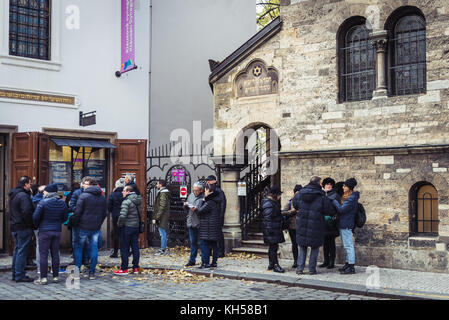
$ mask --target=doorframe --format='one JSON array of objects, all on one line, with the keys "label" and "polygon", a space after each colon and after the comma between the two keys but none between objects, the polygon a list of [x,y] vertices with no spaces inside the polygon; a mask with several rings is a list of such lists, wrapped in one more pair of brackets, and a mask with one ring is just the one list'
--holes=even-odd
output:
[{"label": "doorframe", "polygon": [[[117,132],[94,131],[71,129],[47,128],[43,127],[41,131],[50,137],[70,138],[79,139],[79,138],[86,139],[95,139],[108,140],[111,144],[115,144],[115,140],[119,137]],[[106,194],[107,197],[113,190],[115,181],[113,180],[114,170],[113,164],[114,151],[107,149],[106,152],[106,165],[108,169],[107,183],[107,189],[109,190],[109,194]],[[107,234],[106,239],[106,247],[109,248],[112,246],[112,242],[111,235],[112,228],[111,227],[112,221],[109,214],[107,216],[107,221],[106,230]]]},{"label": "doorframe", "polygon": [[6,135],[7,145],[6,144],[5,155],[5,204],[4,225],[4,229],[0,231],[2,235],[4,243],[4,248],[3,252],[12,255],[12,243],[10,233],[10,224],[9,203],[8,190],[15,187],[15,182],[11,180],[12,166],[12,137],[14,133],[18,132],[18,126],[10,125],[0,125],[0,133]]}]

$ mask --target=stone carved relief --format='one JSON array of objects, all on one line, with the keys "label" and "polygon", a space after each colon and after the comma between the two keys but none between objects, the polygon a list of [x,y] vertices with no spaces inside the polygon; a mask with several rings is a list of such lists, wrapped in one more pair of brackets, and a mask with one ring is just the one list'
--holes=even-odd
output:
[{"label": "stone carved relief", "polygon": [[277,71],[273,68],[267,68],[265,63],[259,60],[256,60],[249,64],[246,70],[237,75],[235,82],[236,90],[236,97],[246,97],[255,96],[278,93],[278,75]]}]

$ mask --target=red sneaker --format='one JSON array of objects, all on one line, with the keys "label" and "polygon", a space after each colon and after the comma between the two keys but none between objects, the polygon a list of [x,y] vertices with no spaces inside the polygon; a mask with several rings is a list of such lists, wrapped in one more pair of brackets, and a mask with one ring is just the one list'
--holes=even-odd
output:
[{"label": "red sneaker", "polygon": [[133,271],[130,273],[137,273],[138,275],[139,271],[139,268],[135,268],[131,270]]},{"label": "red sneaker", "polygon": [[114,274],[119,275],[126,275],[129,273],[127,272],[129,271],[120,269],[116,271],[114,271]]}]

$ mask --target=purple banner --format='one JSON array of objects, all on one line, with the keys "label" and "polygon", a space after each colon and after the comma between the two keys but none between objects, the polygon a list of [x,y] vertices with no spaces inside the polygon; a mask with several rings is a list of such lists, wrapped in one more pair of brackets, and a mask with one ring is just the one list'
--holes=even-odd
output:
[{"label": "purple banner", "polygon": [[121,66],[120,73],[123,73],[135,68],[135,13],[134,0],[121,0]]}]

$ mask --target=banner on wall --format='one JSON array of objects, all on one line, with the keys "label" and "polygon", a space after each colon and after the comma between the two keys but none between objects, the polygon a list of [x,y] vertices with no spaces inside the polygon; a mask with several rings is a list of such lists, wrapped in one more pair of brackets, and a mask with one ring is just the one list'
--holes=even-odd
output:
[{"label": "banner on wall", "polygon": [[137,68],[135,64],[135,0],[121,0],[121,66],[120,71],[115,72],[118,77],[122,74]]}]

